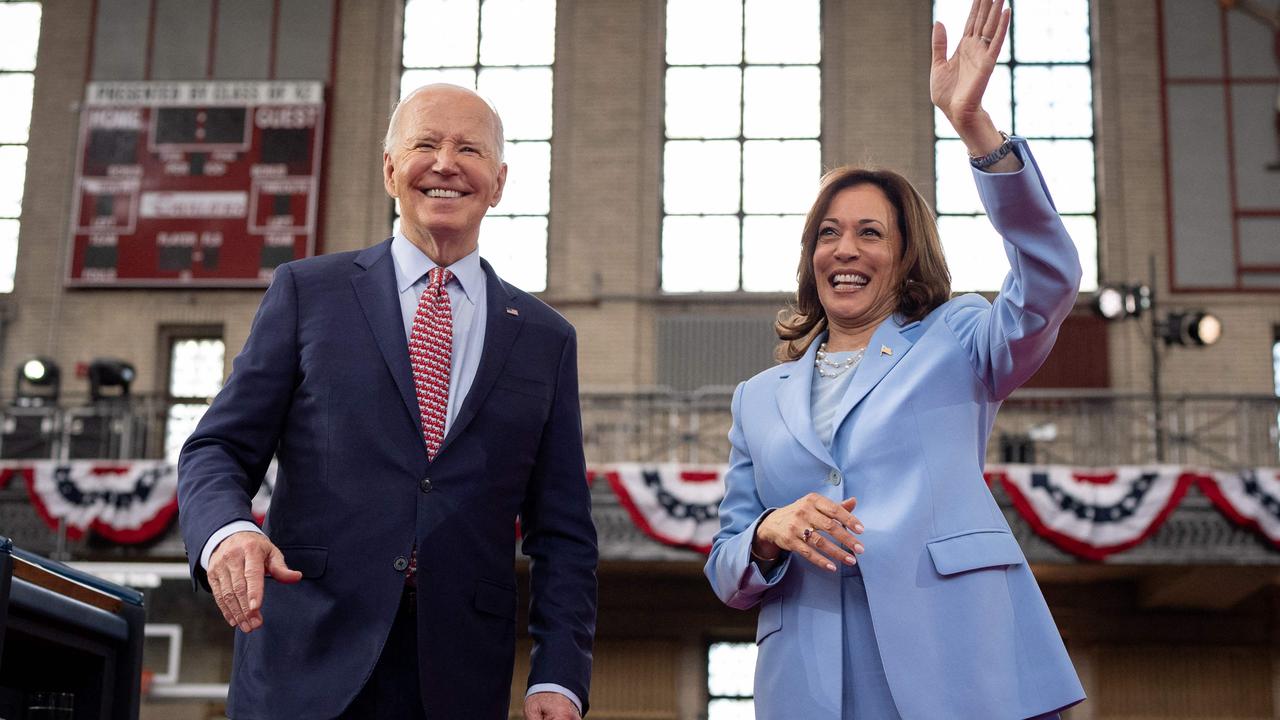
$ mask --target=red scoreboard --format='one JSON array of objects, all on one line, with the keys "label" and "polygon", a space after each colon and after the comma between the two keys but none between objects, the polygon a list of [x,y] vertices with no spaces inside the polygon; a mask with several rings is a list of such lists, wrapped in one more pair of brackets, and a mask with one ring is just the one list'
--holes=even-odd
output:
[{"label": "red scoreboard", "polygon": [[238,287],[266,285],[279,264],[314,254],[317,242],[316,223],[324,117],[323,86],[320,82],[125,82],[89,84],[82,110],[72,213],[67,285],[82,287]]}]

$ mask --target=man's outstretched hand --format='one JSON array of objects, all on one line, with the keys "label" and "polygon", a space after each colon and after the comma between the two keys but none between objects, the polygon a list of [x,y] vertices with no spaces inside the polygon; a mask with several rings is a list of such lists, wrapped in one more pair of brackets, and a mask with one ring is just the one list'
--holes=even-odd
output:
[{"label": "man's outstretched hand", "polygon": [[267,573],[278,582],[295,583],[302,579],[302,573],[287,567],[283,554],[264,534],[257,532],[237,532],[224,539],[212,553],[207,572],[209,583],[216,603],[229,625],[248,633],[262,625],[261,609],[263,601],[264,578]]}]

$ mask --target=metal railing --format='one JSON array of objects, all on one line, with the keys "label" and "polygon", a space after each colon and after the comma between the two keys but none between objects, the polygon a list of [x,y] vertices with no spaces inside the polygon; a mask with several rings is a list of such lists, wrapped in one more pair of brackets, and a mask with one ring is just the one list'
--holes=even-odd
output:
[{"label": "metal railing", "polygon": [[[1263,395],[1184,394],[1164,396],[1162,406],[1164,458],[1158,457],[1154,405],[1150,395],[1101,391],[1021,390],[1005,402],[995,421],[987,461],[1100,466],[1162,462],[1217,468],[1280,466],[1280,432],[1277,428],[1280,399]],[[659,462],[722,463],[727,459],[732,388],[726,386],[679,392],[660,387],[631,390],[584,389],[581,398],[585,451],[589,462]],[[0,459],[164,458],[168,403],[160,396],[135,396],[125,401],[67,403],[49,407],[20,407],[0,398]]]}]

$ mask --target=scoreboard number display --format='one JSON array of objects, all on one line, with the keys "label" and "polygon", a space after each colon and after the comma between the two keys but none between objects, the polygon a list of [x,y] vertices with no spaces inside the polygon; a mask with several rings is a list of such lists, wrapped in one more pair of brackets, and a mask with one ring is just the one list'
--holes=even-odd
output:
[{"label": "scoreboard number display", "polygon": [[322,82],[90,82],[81,112],[66,285],[81,287],[265,287],[278,264],[315,254],[317,245],[316,219],[325,113]]}]

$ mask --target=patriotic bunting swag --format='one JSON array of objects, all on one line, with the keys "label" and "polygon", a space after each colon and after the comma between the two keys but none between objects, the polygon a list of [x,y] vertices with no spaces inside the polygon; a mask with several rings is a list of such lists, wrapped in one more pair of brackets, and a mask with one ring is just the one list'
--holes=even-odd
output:
[{"label": "patriotic bunting swag", "polygon": [[1035,531],[1063,549],[1087,559],[1100,560],[1109,555],[1135,546],[1154,533],[1178,504],[1196,477],[1179,467],[1163,466],[1141,467],[1131,466],[1087,470],[1062,466],[1009,466],[989,469],[988,479],[998,478],[1019,512]]},{"label": "patriotic bunting swag", "polygon": [[1256,468],[1241,471],[1237,473],[1220,472],[1198,478],[1199,487],[1204,494],[1209,497],[1223,514],[1242,525],[1252,527],[1265,535],[1272,544],[1280,547],[1280,470],[1273,468]]},{"label": "patriotic bunting swag", "polygon": [[0,472],[0,485],[14,475],[21,475],[25,481],[34,509],[51,529],[57,530],[60,522],[65,524],[67,536],[75,541],[90,529],[110,541],[127,544],[144,542],[157,536],[167,528],[177,511],[177,467],[163,461],[135,461],[123,463],[104,461],[41,461],[21,464],[7,463]]},{"label": "patriotic bunting swag", "polygon": [[[1257,530],[1280,550],[1280,468],[1251,468],[1233,472],[1171,466],[1123,466],[1111,468],[1075,468],[1064,466],[1003,465],[987,468],[987,482],[999,482],[1021,516],[1039,534],[1061,548],[1082,558],[1097,560],[1138,545],[1153,534],[1170,515],[1193,484],[1232,522]],[[90,529],[111,542],[140,543],[154,538],[168,529],[177,510],[177,467],[162,461],[35,461],[0,463],[0,490],[16,477],[25,484],[35,511],[55,531],[62,522],[69,538],[79,539]],[[719,527],[718,507],[723,495],[726,466],[623,463],[593,467],[587,476],[606,479],[634,524],[649,537],[668,545],[707,552]],[[275,481],[274,464],[252,503],[252,512],[259,521],[266,515]]]},{"label": "patriotic bunting swag", "polygon": [[728,466],[691,467],[674,464],[646,465],[627,463],[598,468],[595,473],[607,478],[615,493],[637,527],[652,538],[669,545],[689,548],[709,554],[712,541],[719,528],[718,506],[724,494],[724,473]]}]

